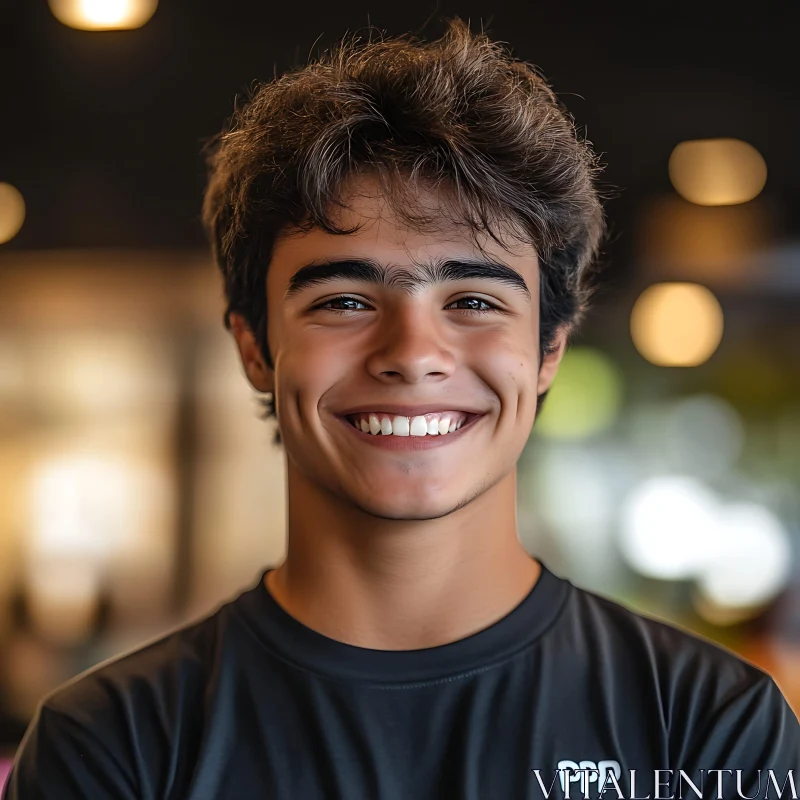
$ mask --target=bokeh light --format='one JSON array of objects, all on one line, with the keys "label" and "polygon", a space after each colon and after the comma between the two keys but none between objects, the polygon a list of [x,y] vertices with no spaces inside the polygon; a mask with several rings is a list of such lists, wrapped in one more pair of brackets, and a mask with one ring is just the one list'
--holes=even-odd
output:
[{"label": "bokeh light", "polygon": [[25,217],[25,204],[21,193],[12,184],[0,182],[0,244],[7,242],[14,238],[22,227]]},{"label": "bokeh light", "polygon": [[710,290],[698,284],[682,282],[656,284],[649,287],[639,296],[632,309],[630,330],[634,344],[642,356],[652,363],[661,366],[697,366],[707,361],[716,350],[722,338],[724,323],[723,313],[718,301]]},{"label": "bokeh light", "polygon": [[694,395],[679,400],[672,405],[666,415],[663,427],[663,440],[660,448],[661,458],[667,461],[674,469],[708,478],[723,475],[729,472],[740,456],[744,447],[745,433],[743,420],[735,408],[725,400],[713,395]]},{"label": "bokeh light", "polygon": [[698,587],[703,596],[717,606],[733,609],[757,608],[772,600],[785,586],[791,572],[792,554],[788,534],[778,518],[768,509],[754,503],[735,503],[720,509],[720,547],[714,558],[708,561],[699,577]]},{"label": "bokeh light", "polygon": [[31,489],[31,516],[33,524],[29,541],[32,559],[59,557],[80,557],[101,562],[123,541],[136,538],[137,520],[142,516],[135,493],[135,486],[124,461],[90,453],[69,453],[40,463],[34,471]]},{"label": "bokeh light", "polygon": [[158,0],[49,0],[52,12],[59,21],[70,27],[83,30],[114,30],[139,28],[151,18],[157,8]]},{"label": "bokeh light", "polygon": [[757,614],[785,588],[791,576],[792,548],[789,535],[778,517],[762,504],[751,502],[725,503],[700,481],[681,475],[655,477],[639,483],[623,502],[619,543],[623,558],[639,574],[663,580],[695,580],[694,606],[699,614],[714,624],[734,624]]},{"label": "bokeh light", "polygon": [[623,502],[620,536],[620,547],[623,557],[640,574],[660,579],[673,580],[692,578],[718,550],[718,501],[711,491],[698,481],[685,476],[658,476],[638,484]]},{"label": "bokeh light", "polygon": [[558,372],[536,424],[536,430],[544,436],[555,439],[581,439],[601,432],[609,428],[618,416],[622,398],[622,372],[609,357],[597,349],[585,347],[569,349],[563,359]]},{"label": "bokeh light", "polygon": [[692,203],[708,206],[734,205],[750,201],[762,191],[767,179],[767,166],[761,154],[751,145],[741,140],[730,138],[717,138],[681,142],[674,149],[669,160],[669,176],[674,187],[679,194]]},{"label": "bokeh light", "polygon": [[127,437],[134,436],[144,444],[144,451],[137,455],[129,445],[124,455],[114,441],[102,442],[84,427],[83,436],[67,435],[46,443],[31,469],[28,502],[29,534],[25,542],[24,552],[29,576],[39,568],[59,570],[63,564],[80,563],[92,568],[104,583],[107,600],[116,616],[145,618],[148,613],[157,613],[168,589],[174,551],[173,525],[175,517],[174,488],[169,466],[147,444],[147,433],[137,426],[123,434]]}]

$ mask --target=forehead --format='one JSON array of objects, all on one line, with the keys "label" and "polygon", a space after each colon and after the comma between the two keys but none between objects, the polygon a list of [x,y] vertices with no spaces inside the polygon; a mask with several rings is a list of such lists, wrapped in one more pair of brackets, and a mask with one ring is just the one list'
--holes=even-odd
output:
[{"label": "forehead", "polygon": [[386,265],[388,269],[408,270],[417,265],[456,257],[485,258],[507,265],[520,273],[532,291],[538,282],[538,262],[534,245],[515,238],[509,233],[500,236],[501,244],[487,234],[476,234],[466,225],[449,221],[447,201],[443,194],[424,188],[415,189],[413,195],[415,210],[436,220],[437,224],[418,229],[396,214],[389,199],[374,178],[363,176],[349,182],[347,189],[342,195],[342,205],[332,215],[335,223],[344,228],[359,227],[355,233],[342,235],[332,234],[316,227],[307,232],[289,231],[277,237],[273,250],[268,280],[271,285],[285,285],[297,270],[314,259],[355,258],[368,258]]}]

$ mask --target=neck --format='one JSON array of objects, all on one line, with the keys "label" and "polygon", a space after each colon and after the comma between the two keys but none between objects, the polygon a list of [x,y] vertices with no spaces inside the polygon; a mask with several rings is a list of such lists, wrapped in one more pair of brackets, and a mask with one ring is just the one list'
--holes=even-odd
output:
[{"label": "neck", "polygon": [[469,636],[503,618],[529,593],[540,574],[540,565],[526,553],[518,539],[516,523],[516,472],[510,474],[461,509],[434,520],[388,520],[375,517],[347,504],[308,481],[288,463],[288,550],[284,564],[268,573],[267,585],[275,600],[292,616],[319,633],[348,644],[380,650],[403,650],[433,647]]}]

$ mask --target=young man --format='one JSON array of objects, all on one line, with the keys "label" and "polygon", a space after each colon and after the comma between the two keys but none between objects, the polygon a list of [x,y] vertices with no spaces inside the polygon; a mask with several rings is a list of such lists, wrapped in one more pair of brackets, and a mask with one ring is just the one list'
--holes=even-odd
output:
[{"label": "young man", "polygon": [[762,671],[709,642],[648,619],[575,587],[526,553],[517,536],[515,466],[590,293],[588,279],[602,233],[602,216],[594,184],[597,164],[552,93],[532,69],[457,21],[442,40],[425,45],[409,38],[345,46],[317,63],[262,87],[240,111],[212,154],[205,216],[229,300],[227,319],[251,385],[269,396],[286,454],[288,482],[288,553],[284,562],[216,614],[74,680],[44,701],[20,749],[7,798],[245,798],[389,800],[579,797],[753,797],[780,791],[795,798],[800,769],[800,726],[772,680]]}]

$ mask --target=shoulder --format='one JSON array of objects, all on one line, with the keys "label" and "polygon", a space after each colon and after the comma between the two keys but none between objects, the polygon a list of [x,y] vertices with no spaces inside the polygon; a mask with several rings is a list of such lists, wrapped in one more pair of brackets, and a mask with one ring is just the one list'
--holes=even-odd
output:
[{"label": "shoulder", "polygon": [[569,634],[585,643],[585,647],[622,667],[626,664],[649,670],[654,679],[662,681],[668,678],[674,681],[705,685],[713,683],[717,689],[722,690],[723,686],[741,686],[762,682],[769,677],[764,671],[723,645],[675,623],[659,619],[604,596],[574,586],[564,612]]},{"label": "shoulder", "polygon": [[134,721],[149,709],[163,718],[168,710],[173,713],[191,711],[186,704],[204,692],[208,682],[216,679],[221,663],[236,658],[236,644],[261,585],[260,579],[256,585],[221,605],[213,612],[195,621],[179,626],[136,648],[103,662],[79,675],[46,697],[42,704],[47,710],[67,716],[79,723],[95,724],[110,713],[120,714],[124,710],[127,721]]},{"label": "shoulder", "polygon": [[[193,750],[202,731],[205,693],[227,652],[236,650],[230,642],[240,596],[208,616],[178,628],[142,646],[100,664],[64,684],[43,699],[19,749],[9,785],[9,797],[26,796],[25,790],[43,789],[49,783],[79,787],[79,797],[108,796],[108,792],[92,795],[96,780],[119,797],[154,798],[165,782],[179,780],[185,755]],[[73,797],[57,793],[40,796]]]},{"label": "shoulder", "polygon": [[149,642],[101,663],[70,680],[45,697],[41,705],[47,711],[68,717],[80,724],[95,725],[108,715],[130,707],[130,713],[141,713],[137,710],[150,708],[153,702],[173,698],[177,693],[190,694],[201,689],[207,664],[212,657],[216,642],[218,613],[175,629]]},{"label": "shoulder", "polygon": [[771,676],[763,670],[724,646],[689,630],[631,609],[620,603],[584,589],[573,587],[559,627],[574,651],[583,653],[587,667],[594,675],[600,690],[612,692],[657,714],[661,728],[669,737],[671,751],[687,758],[698,749],[711,747],[710,742],[732,741],[730,734],[737,731],[739,746],[754,749],[766,742],[791,754],[782,758],[800,758],[800,724]]}]

